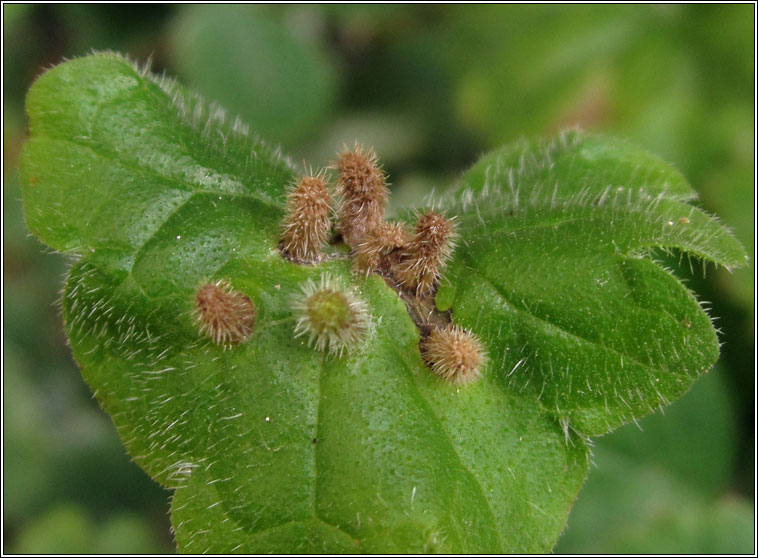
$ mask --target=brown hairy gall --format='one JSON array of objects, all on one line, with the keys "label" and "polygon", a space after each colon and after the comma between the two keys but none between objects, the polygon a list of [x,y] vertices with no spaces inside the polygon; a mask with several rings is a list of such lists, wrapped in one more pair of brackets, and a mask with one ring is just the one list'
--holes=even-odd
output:
[{"label": "brown hairy gall", "polygon": [[351,150],[346,149],[338,155],[336,166],[338,173],[337,192],[339,200],[338,219],[338,227],[346,244],[353,248],[357,246],[365,234],[380,225],[383,221],[388,201],[388,191],[384,172],[379,166],[377,157],[372,149],[365,149],[356,143],[355,147]]},{"label": "brown hairy gall", "polygon": [[246,295],[233,289],[227,281],[219,280],[213,283],[205,283],[196,291],[194,318],[200,332],[209,337],[217,344],[227,346],[238,344],[246,340],[251,333],[255,322],[257,311],[253,301]]},{"label": "brown hairy gall", "polygon": [[393,266],[393,271],[398,283],[408,290],[415,290],[417,296],[426,296],[432,293],[439,282],[441,271],[452,253],[455,234],[453,221],[434,211],[429,211],[419,216],[413,237],[403,250],[397,264]]},{"label": "brown hairy gall", "polygon": [[[400,222],[384,221],[389,195],[385,175],[372,148],[364,148],[356,142],[352,149],[344,148],[331,168],[337,170],[336,199],[337,236],[330,240],[332,209],[324,173],[302,178],[289,193],[279,246],[282,255],[294,263],[315,264],[325,258],[320,249],[328,242],[342,242],[349,247],[354,272],[367,276],[376,272],[396,291],[424,339],[421,349],[430,366],[441,376],[454,383],[467,383],[478,376],[487,356],[478,339],[469,331],[450,325],[450,313],[440,312],[435,307],[433,296],[439,284],[442,272],[453,251],[456,234],[453,219],[433,210],[417,213],[415,230]],[[317,350],[340,356],[360,346],[370,327],[367,305],[354,294],[352,289],[343,287],[338,279],[324,273],[318,283],[310,279],[301,285],[302,292],[292,300],[292,310],[296,320],[295,337],[305,336],[309,345]],[[200,317],[197,321],[208,334],[219,342],[234,338],[223,325],[204,325],[211,320]],[[344,259],[344,250],[340,249],[335,259]]]},{"label": "brown hairy gall", "polygon": [[297,262],[317,262],[321,256],[321,248],[328,240],[331,227],[330,215],[331,211],[331,202],[323,174],[303,177],[290,192],[287,199],[286,209],[287,213],[284,221],[280,244],[280,249],[284,255]]},{"label": "brown hairy gall", "polygon": [[364,235],[354,248],[354,266],[357,271],[367,275],[372,272],[386,273],[393,264],[397,262],[400,255],[400,249],[410,241],[411,236],[403,223],[395,222],[383,222]]},{"label": "brown hairy gall", "polygon": [[434,328],[422,344],[421,349],[423,357],[433,371],[443,379],[457,385],[469,383],[478,379],[488,359],[487,353],[478,337],[470,331],[454,325],[449,325],[443,328]]}]

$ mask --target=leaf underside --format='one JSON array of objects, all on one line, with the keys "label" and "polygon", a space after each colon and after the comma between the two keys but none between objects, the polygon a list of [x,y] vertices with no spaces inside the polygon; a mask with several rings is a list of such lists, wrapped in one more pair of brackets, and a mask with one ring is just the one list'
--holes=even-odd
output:
[{"label": "leaf underside", "polygon": [[[624,142],[572,133],[547,144],[525,142],[488,155],[463,177],[458,192],[443,201],[457,218],[460,241],[437,297],[438,308],[452,311],[455,322],[473,329],[487,344],[491,360],[480,381],[460,388],[444,383],[425,367],[418,350],[419,334],[399,296],[378,277],[358,278],[350,274],[350,262],[337,255],[314,267],[284,261],[277,249],[286,188],[297,175],[291,163],[218,108],[114,54],[106,53],[66,62],[41,76],[27,95],[30,134],[21,160],[27,225],[46,245],[75,257],[64,288],[63,315],[75,359],[134,460],[162,485],[174,489],[172,519],[179,550],[187,552],[309,553],[436,552],[494,553],[550,551],[560,533],[589,466],[586,437],[607,431],[679,396],[718,358],[714,327],[692,295],[669,273],[647,257],[654,246],[675,249],[728,266],[743,262],[742,249],[714,219],[686,202],[694,193],[674,169]],[[316,280],[326,271],[353,286],[369,307],[372,322],[365,342],[343,358],[323,355],[293,336],[292,298],[307,279]],[[193,321],[193,295],[203,281],[223,278],[254,301],[259,313],[250,339],[226,350],[200,335]]]}]

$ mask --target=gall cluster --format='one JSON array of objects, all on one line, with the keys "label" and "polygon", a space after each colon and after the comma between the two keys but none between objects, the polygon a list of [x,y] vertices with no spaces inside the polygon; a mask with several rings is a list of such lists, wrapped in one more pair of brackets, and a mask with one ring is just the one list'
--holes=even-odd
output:
[{"label": "gall cluster", "polygon": [[[349,247],[355,273],[367,275],[377,273],[400,294],[422,333],[421,354],[431,370],[447,382],[462,385],[478,379],[487,361],[487,353],[479,338],[470,331],[454,325],[434,309],[433,298],[439,284],[442,272],[453,252],[456,233],[453,219],[433,210],[416,213],[414,227],[384,219],[389,197],[386,178],[375,153],[356,145],[353,149],[342,150],[332,168],[338,172],[333,197],[326,171],[302,177],[288,190],[286,212],[280,233],[279,250],[286,259],[299,264],[315,264],[327,258],[322,248],[333,238],[340,238]],[[337,279],[325,273],[317,283],[310,279],[301,285],[301,292],[292,300],[292,310],[296,318],[294,337],[304,337],[311,348],[339,357],[361,345],[369,329],[370,319],[366,303]],[[195,293],[194,318],[198,330],[217,344],[227,348],[244,342],[252,334],[257,312],[254,303],[247,295],[236,290],[225,279],[201,284]],[[436,319],[419,318],[418,308],[426,308]]]},{"label": "gall cluster", "polygon": [[[385,215],[389,199],[387,179],[375,153],[356,144],[353,149],[343,149],[332,168],[338,172],[333,199],[324,172],[303,178],[289,191],[279,247],[283,256],[296,263],[317,263],[325,258],[322,249],[332,236],[332,215],[336,217],[335,230],[350,250],[354,270],[361,274],[378,273],[392,286],[403,292],[405,303],[431,300],[439,284],[442,272],[453,251],[456,233],[453,220],[433,210],[417,213],[415,227],[411,228],[404,223],[386,221]],[[368,316],[366,304],[328,275],[322,275],[319,285],[310,280],[302,286],[302,292],[292,305],[297,318],[295,336],[307,336],[308,344],[318,350],[340,355],[358,345],[367,332]],[[487,359],[486,352],[478,338],[470,331],[449,324],[423,328],[422,354],[432,370],[444,379],[454,384],[465,384],[479,377]]]},{"label": "gall cluster", "polygon": [[442,271],[452,253],[455,230],[453,221],[432,210],[417,214],[416,227],[412,231],[404,223],[385,221],[385,215],[389,198],[386,177],[374,152],[356,145],[353,149],[346,149],[340,153],[333,167],[338,173],[334,201],[330,195],[324,172],[302,178],[289,192],[286,205],[287,210],[280,239],[280,250],[285,257],[297,263],[317,263],[323,259],[322,249],[330,237],[332,212],[336,214],[336,230],[346,245],[350,247],[355,270],[364,274],[379,273],[396,286],[421,297],[433,295],[439,283]]}]

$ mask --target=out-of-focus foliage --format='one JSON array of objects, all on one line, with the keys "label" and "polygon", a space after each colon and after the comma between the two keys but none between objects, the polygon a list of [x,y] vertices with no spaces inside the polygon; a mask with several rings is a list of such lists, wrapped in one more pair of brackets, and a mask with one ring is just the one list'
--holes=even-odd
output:
[{"label": "out-of-focus foliage", "polygon": [[668,407],[665,412],[645,417],[637,426],[633,424],[622,427],[611,435],[597,440],[594,451],[596,470],[591,473],[572,511],[569,526],[555,549],[557,553],[592,553],[600,549],[608,553],[751,553],[753,536],[752,508],[748,500],[739,497],[730,490],[738,446],[734,411],[724,380],[724,369],[719,365],[696,384],[687,396]]},{"label": "out-of-focus foliage", "polygon": [[268,10],[243,5],[227,6],[223,9],[212,5],[196,5],[185,8],[173,24],[170,34],[170,55],[184,84],[195,87],[206,97],[220,100],[226,109],[239,116],[260,136],[271,142],[297,142],[309,137],[317,126],[331,115],[336,83],[331,61],[325,53],[323,36],[318,32],[319,19],[316,13],[305,13],[294,22],[294,29],[283,20],[284,12]]},{"label": "out-of-focus foliage", "polygon": [[77,506],[69,504],[51,508],[28,523],[20,534],[13,550],[22,554],[41,554],[53,552],[57,554],[104,554],[111,553],[116,549],[123,554],[147,554],[156,552],[154,529],[144,518],[133,513],[116,513],[104,520],[98,521],[90,517],[85,510]]},{"label": "out-of-focus foliage", "polygon": [[[133,528],[129,541],[102,536],[97,552],[127,552],[134,548],[169,551],[167,496],[128,460],[107,417],[97,409],[69,356],[54,303],[65,265],[59,256],[43,253],[39,243],[25,236],[15,166],[24,135],[23,96],[40,69],[95,49],[115,49],[143,60],[152,56],[154,68],[198,80],[196,87],[210,93],[200,76],[233,77],[240,90],[218,83],[217,102],[243,112],[268,106],[264,122],[288,122],[287,129],[270,129],[285,149],[316,165],[327,164],[335,149],[356,139],[375,145],[395,182],[393,195],[400,206],[424,192],[443,190],[483,152],[523,135],[548,134],[567,124],[626,137],[673,162],[700,193],[705,208],[721,215],[753,257],[754,199],[754,5],[588,6],[249,6],[238,20],[266,27],[273,42],[262,52],[236,53],[240,41],[254,41],[222,25],[237,8],[212,7],[194,36],[216,38],[202,47],[180,32],[200,7],[176,5],[12,5],[3,5],[4,49],[4,357],[4,550],[63,551],[66,538],[76,540],[87,528],[100,530],[126,513],[135,513],[145,528]],[[642,420],[643,433],[630,425],[596,442],[598,470],[592,471],[556,550],[594,552],[728,552],[748,549],[754,490],[753,265],[732,274],[709,268],[704,280],[699,263],[691,274],[687,260],[677,268],[700,298],[711,301],[723,343],[720,365],[662,417],[655,415]],[[283,70],[270,85],[282,86],[308,75],[322,81],[304,106],[286,106],[281,91],[254,80],[274,61],[289,53],[304,66],[296,76]],[[79,526],[74,536],[59,532],[61,522]],[[47,548],[23,546],[30,537]],[[47,524],[46,537],[33,532]]]},{"label": "out-of-focus foliage", "polygon": [[[677,164],[694,184],[700,184],[704,199],[732,225],[743,242],[753,249],[752,221],[748,213],[733,207],[734,199],[746,200],[752,195],[753,121],[753,6],[585,6],[578,7],[513,6],[504,14],[498,5],[461,10],[448,29],[447,58],[458,78],[455,85],[457,115],[490,145],[497,145],[525,134],[538,133],[577,123],[586,128],[606,130],[635,140]],[[741,271],[727,295],[748,303],[752,296],[752,270]]]},{"label": "out-of-focus foliage", "polygon": [[[27,236],[21,215],[20,191],[16,175],[6,176],[4,182],[4,262],[5,270],[3,316],[5,331],[3,342],[3,464],[5,481],[3,486],[4,524],[9,551],[39,553],[64,552],[102,552],[164,552],[172,549],[166,510],[168,495],[130,461],[107,416],[98,409],[86,387],[76,377],[78,372],[59,329],[60,319],[56,301],[65,263],[61,258],[42,253],[39,244]],[[79,535],[66,535],[64,527],[86,523],[91,531],[120,527],[120,516],[130,513],[129,528],[139,538],[102,536],[96,543],[86,534],[86,545],[71,546]],[[51,511],[60,506],[77,508],[76,517]],[[90,517],[99,518],[96,525]]]}]

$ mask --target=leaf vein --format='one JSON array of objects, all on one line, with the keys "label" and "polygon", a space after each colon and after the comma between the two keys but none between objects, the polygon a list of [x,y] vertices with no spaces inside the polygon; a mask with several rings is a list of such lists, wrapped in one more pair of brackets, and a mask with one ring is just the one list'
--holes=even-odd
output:
[{"label": "leaf vein", "polygon": [[[414,375],[410,374],[412,378],[412,383],[415,392],[418,398],[422,403],[425,411],[432,416],[439,426],[450,449],[458,461],[461,467],[470,477],[479,490],[486,505],[489,513],[488,517],[492,531],[495,535],[499,546],[503,547],[499,531],[496,526],[494,511],[484,489],[481,485],[478,478],[470,468],[466,465],[457,451],[456,447],[442,422],[434,411],[432,405],[419,388],[417,381]],[[410,367],[406,360],[406,355],[398,351],[396,345],[391,345],[392,351],[396,356],[400,362],[405,362],[407,367]],[[417,350],[413,347],[413,351]]]}]

